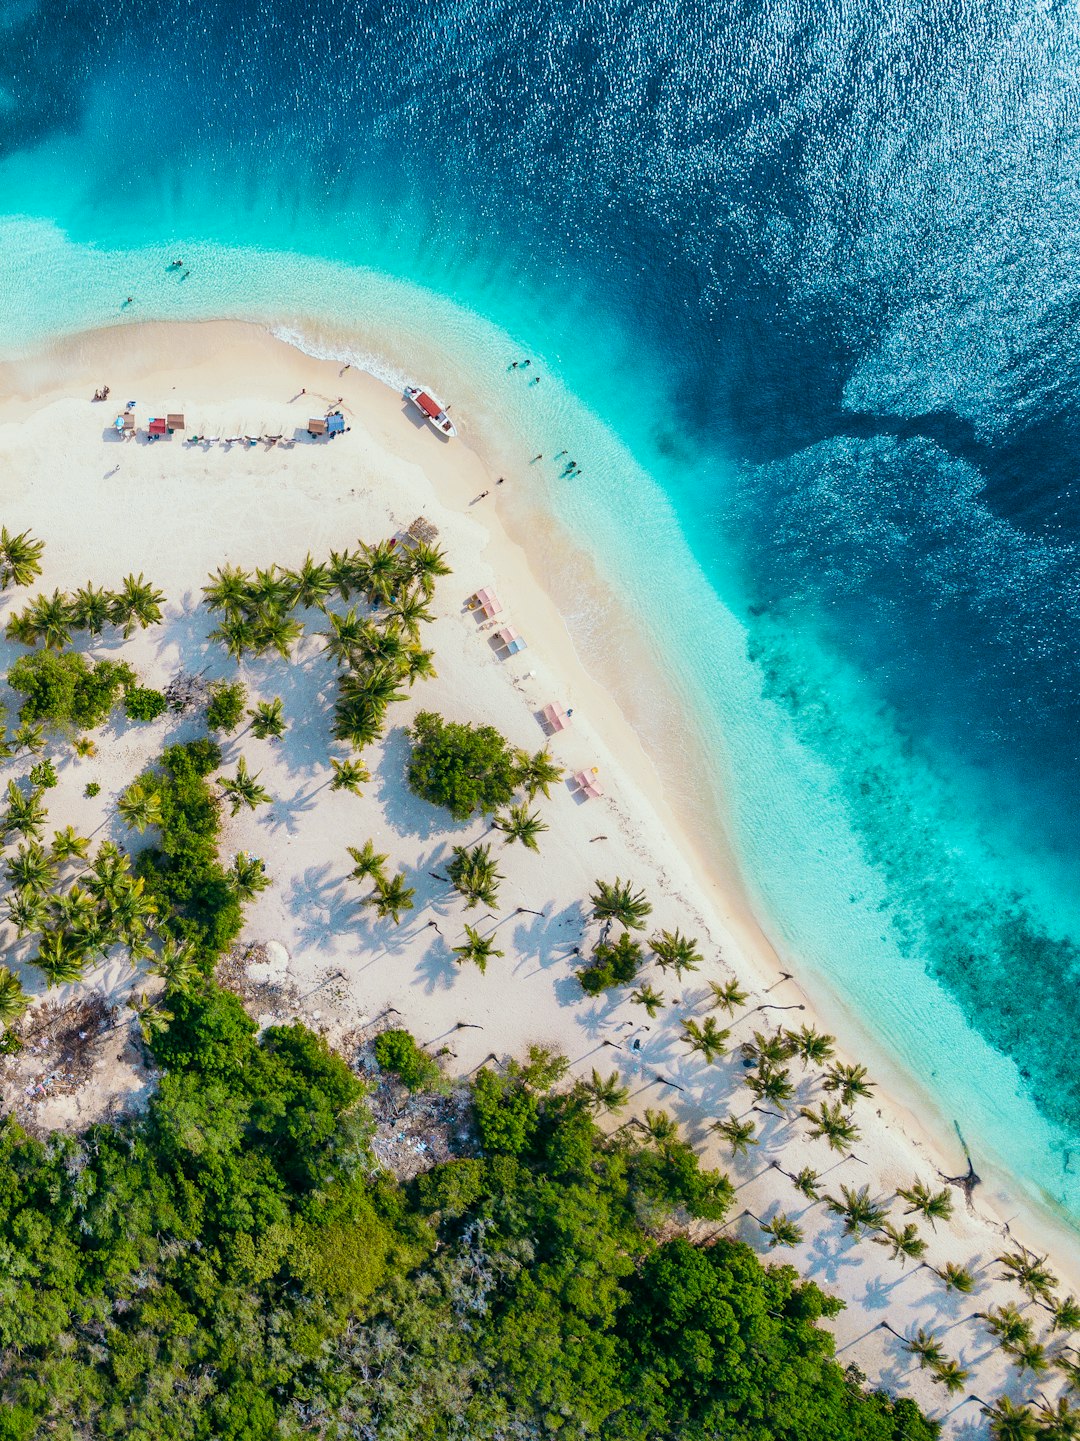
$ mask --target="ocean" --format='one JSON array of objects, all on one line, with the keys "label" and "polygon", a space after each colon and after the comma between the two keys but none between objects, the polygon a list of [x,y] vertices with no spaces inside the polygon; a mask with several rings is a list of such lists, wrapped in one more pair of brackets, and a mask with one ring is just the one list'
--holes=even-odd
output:
[{"label": "ocean", "polygon": [[1080,1130],[1080,727],[1077,441],[1080,437],[1080,23],[1073,6],[904,0],[890,8],[785,0],[717,6],[702,0],[483,0],[128,3],[0,3],[0,349],[12,355],[76,330],[149,318],[246,317],[394,379],[419,375],[456,400],[463,425],[530,452],[568,448],[583,468],[578,481],[547,460],[535,473],[538,496],[580,537],[665,651],[672,691],[710,754],[745,881],[770,936],[814,983],[837,997],[986,1159],[1080,1224],[1080,1180],[1071,1163]]}]

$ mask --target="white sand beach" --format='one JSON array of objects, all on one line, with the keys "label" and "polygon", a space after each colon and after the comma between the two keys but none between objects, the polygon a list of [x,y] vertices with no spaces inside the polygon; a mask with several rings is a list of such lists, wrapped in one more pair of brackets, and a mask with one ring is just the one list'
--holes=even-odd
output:
[{"label": "white sand beach", "polygon": [[[398,533],[421,514],[435,524],[454,574],[440,582],[427,635],[438,673],[392,710],[387,738],[365,756],[373,776],[360,797],[330,789],[332,667],[309,635],[292,661],[246,660],[238,670],[254,699],[281,695],[290,729],[282,742],[259,741],[242,728],[223,742],[228,769],[242,753],[275,800],[225,823],[225,849],[261,855],[274,884],[249,907],[244,939],[256,946],[253,977],[287,986],[300,1016],[336,1037],[391,1014],[460,1072],[541,1042],[566,1052],[576,1076],[618,1068],[632,1090],[632,1109],[668,1108],[709,1163],[726,1169],[740,1188],[728,1229],[766,1251],[756,1219],[786,1211],[806,1230],[800,1247],[775,1253],[848,1303],[833,1324],[841,1359],[962,1429],[984,1425],[969,1396],[1054,1394],[1059,1378],[1019,1378],[973,1313],[1024,1296],[992,1260],[1019,1242],[1049,1253],[1062,1293],[1080,1290],[1075,1237],[986,1178],[969,1211],[958,1188],[954,1220],[923,1231],[929,1266],[902,1265],[868,1237],[853,1242],[823,1204],[809,1205],[779,1170],[820,1169],[830,1190],[844,1183],[891,1201],[896,1188],[965,1169],[937,1119],[917,1114],[918,1092],[878,1065],[854,1019],[815,1002],[782,967],[751,909],[720,827],[705,837],[672,802],[704,762],[687,733],[682,781],[659,772],[641,742],[640,707],[680,724],[653,658],[581,556],[580,592],[591,587],[612,631],[622,685],[585,668],[547,582],[542,557],[572,542],[551,529],[530,539],[511,492],[525,481],[520,463],[481,459],[482,438],[445,443],[391,390],[364,373],[307,357],[253,326],[221,323],[126,326],[0,368],[0,517],[11,530],[30,529],[46,543],[40,589],[111,583],[140,570],[168,595],[165,621],[122,646],[146,685],[165,687],[180,671],[233,678],[238,667],[206,636],[213,623],[199,601],[206,574],[220,564],[285,565]],[[680,1021],[707,1014],[707,982],[735,975],[751,997],[730,1025],[733,1048],[756,1029],[815,1022],[836,1033],[843,1058],[868,1063],[879,1089],[854,1107],[862,1135],[849,1159],[810,1139],[796,1108],[822,1099],[810,1072],[787,1119],[757,1113],[761,1144],[735,1161],[709,1124],[752,1107],[737,1052],[709,1067],[681,1041]],[[550,701],[573,710],[571,726],[550,740],[553,755],[569,774],[594,771],[604,794],[586,801],[564,783],[538,804],[548,828],[537,853],[503,842],[482,820],[457,827],[406,789],[404,728],[420,709],[497,726],[514,744],[535,752],[546,740],[537,715]],[[652,924],[697,936],[707,964],[682,979],[646,972],[668,1003],[652,1022],[624,987],[590,1000],[573,975],[595,935],[586,900],[598,877],[640,885],[653,903]],[[59,786],[49,794],[50,822],[94,833],[132,779],[191,724],[168,716],[148,726],[122,722],[102,733],[96,758],[63,757]],[[371,838],[417,889],[416,906],[397,927],[360,907],[345,848]],[[504,876],[498,919],[467,911],[440,875],[453,844],[489,838]],[[121,1050],[83,1093],[41,1103],[42,1122],[78,1124],[113,1095],[140,1092],[146,1081]],[[903,1335],[931,1329],[969,1374],[963,1395],[947,1397],[882,1324]],[[111,421],[130,398],[141,429],[152,415],[183,411],[188,433],[223,438],[215,445],[117,438]],[[293,434],[339,399],[350,430],[332,442],[225,445],[227,436]],[[493,934],[504,955],[481,974],[452,956],[466,920]],[[969,1264],[979,1282],[972,1297],[948,1292],[930,1266]],[[480,623],[465,602],[480,586],[492,586],[504,605],[497,622]],[[116,996],[144,983],[116,964],[85,981]],[[528,648],[509,659],[493,646],[493,629],[505,621],[522,633]],[[1048,1314],[1030,1308],[1039,1335],[1053,1351]],[[25,967],[26,988],[41,995],[40,973]],[[108,403],[89,401],[101,383],[112,387]]]}]

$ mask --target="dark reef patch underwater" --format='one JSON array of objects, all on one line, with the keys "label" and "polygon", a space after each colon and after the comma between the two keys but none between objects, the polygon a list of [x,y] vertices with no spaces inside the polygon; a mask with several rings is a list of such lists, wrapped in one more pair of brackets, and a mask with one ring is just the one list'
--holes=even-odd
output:
[{"label": "dark reef patch underwater", "polygon": [[[765,694],[788,712],[795,735],[825,764],[865,859],[887,886],[885,933],[957,998],[972,1026],[1015,1062],[1042,1111],[1062,1126],[1062,1155],[1080,1125],[1077,877],[1080,843],[1078,527],[1080,161],[1077,123],[1080,23],[1072,7],[906,1],[888,11],[836,3],[479,3],[169,3],[37,5],[24,0],[0,6],[0,205],[15,221],[0,229],[0,301],[32,328],[35,308],[72,326],[116,321],[116,294],[54,267],[40,221],[96,252],[187,244],[306,254],[421,282],[557,358],[560,378],[605,417],[678,509],[688,540],[724,601],[744,623]],[[756,883],[797,950],[807,897],[759,864]],[[202,313],[246,314],[244,291],[201,297]],[[1080,1215],[1060,1158],[1038,1180]],[[189,297],[175,286],[145,313],[183,313]],[[37,282],[29,304],[17,290],[29,264]],[[873,1022],[887,1038],[892,1018],[879,1004]]]}]

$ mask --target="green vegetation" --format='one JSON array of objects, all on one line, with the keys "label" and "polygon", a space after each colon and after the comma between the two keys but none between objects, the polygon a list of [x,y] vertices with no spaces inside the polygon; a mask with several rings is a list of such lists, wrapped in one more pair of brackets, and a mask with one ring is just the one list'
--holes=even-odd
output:
[{"label": "green vegetation", "polygon": [[209,687],[209,700],[206,710],[206,721],[209,728],[213,730],[229,732],[235,729],[244,715],[247,696],[246,687],[240,682],[230,682],[218,681]]},{"label": "green vegetation", "polygon": [[397,1076],[409,1090],[425,1090],[439,1084],[442,1078],[437,1062],[422,1049],[406,1029],[391,1029],[381,1033],[376,1039],[374,1046],[375,1059],[383,1069]]},{"label": "green vegetation", "polygon": [[432,712],[420,712],[410,733],[413,747],[408,767],[408,783],[416,795],[448,810],[455,820],[464,821],[477,812],[488,814],[510,803],[513,798],[518,776],[518,756],[503,736],[492,726],[448,722]]},{"label": "green vegetation", "polygon": [[44,650],[21,656],[12,666],[8,674],[8,684],[25,697],[18,713],[23,724],[43,722],[55,728],[89,730],[103,723],[116,705],[122,691],[135,684],[135,672],[125,663],[102,660],[94,664],[76,652]]},{"label": "green vegetation", "polygon": [[5,589],[9,586],[25,586],[38,576],[41,570],[40,559],[44,551],[44,542],[34,539],[27,530],[13,536],[6,527],[0,527],[0,589]]},{"label": "green vegetation", "polygon": [[125,714],[129,719],[142,722],[153,722],[168,709],[168,703],[163,693],[148,687],[132,686],[125,694],[124,703]]},{"label": "green vegetation", "polygon": [[160,770],[145,773],[137,782],[144,794],[157,798],[159,844],[139,852],[135,872],[145,880],[147,892],[158,904],[161,932],[177,941],[190,940],[207,966],[213,963],[239,933],[242,917],[235,885],[217,857],[220,800],[205,779],[221,764],[221,750],[212,740],[204,739],[168,747],[162,757]]},{"label": "green vegetation", "polygon": [[[83,631],[94,636],[101,635],[109,624],[121,630],[126,639],[137,629],[160,623],[165,596],[140,574],[125,577],[119,592],[97,588],[90,584],[69,595],[54,589],[51,597],[40,593],[20,612],[14,613],[8,620],[6,632],[9,639],[28,646],[44,644],[47,649],[61,650],[70,643],[72,632]],[[0,552],[4,548],[0,534]]]},{"label": "green vegetation", "polygon": [[[616,942],[600,941],[594,948],[589,965],[578,972],[578,980],[586,994],[595,995],[604,989],[621,984],[626,984],[634,980],[643,958],[642,946],[632,938],[629,932],[623,931]],[[648,987],[642,987],[649,997],[640,1002],[650,1007],[650,1014],[654,1014],[658,1003]]]}]

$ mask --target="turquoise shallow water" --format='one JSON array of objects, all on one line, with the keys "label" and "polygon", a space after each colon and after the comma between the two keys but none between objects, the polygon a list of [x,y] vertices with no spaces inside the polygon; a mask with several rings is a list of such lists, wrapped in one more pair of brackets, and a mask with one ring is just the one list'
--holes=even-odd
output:
[{"label": "turquoise shallow water", "polygon": [[[544,472],[548,501],[589,543],[668,653],[673,685],[714,759],[748,882],[773,935],[851,1007],[976,1145],[1080,1218],[1071,1153],[1080,1123],[1077,864],[1078,856],[1076,469],[1076,20],[1062,8],[906,6],[881,19],[823,7],[548,3],[523,12],[504,4],[237,6],[70,7],[47,29],[30,2],[0,9],[0,345],[9,352],[89,326],[153,317],[249,316],[368,363],[391,379],[420,374],[457,399],[465,424],[524,455],[568,447],[586,470],[576,485]],[[527,352],[544,380],[533,388],[505,366]],[[188,279],[166,268],[181,253]],[[584,644],[602,643],[575,617]]]}]

